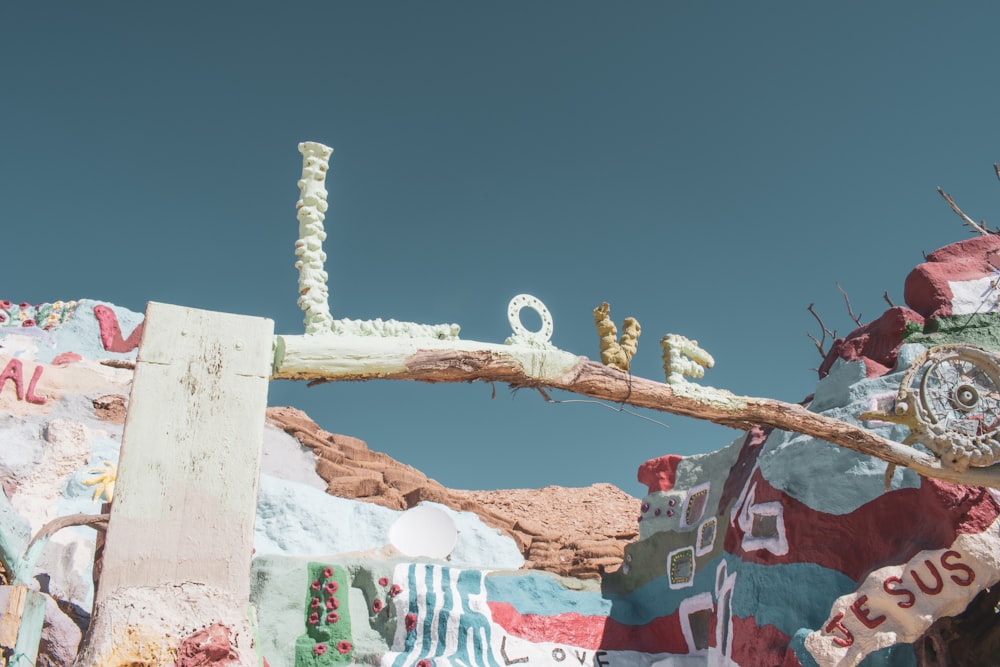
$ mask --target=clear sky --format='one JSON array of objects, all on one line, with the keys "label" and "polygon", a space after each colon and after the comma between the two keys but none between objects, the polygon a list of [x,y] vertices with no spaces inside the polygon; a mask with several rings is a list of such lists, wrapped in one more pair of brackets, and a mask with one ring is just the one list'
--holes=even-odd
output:
[{"label": "clear sky", "polygon": [[[940,184],[974,217],[1000,225],[1000,188],[991,165],[1000,159],[1000,92],[995,54],[1000,4],[989,2],[595,2],[8,2],[0,4],[0,298],[32,302],[93,298],[141,311],[149,300],[272,318],[279,333],[302,332],[294,260],[299,141],[314,140],[333,146],[327,223],[331,302],[335,316],[460,323],[463,338],[500,342],[510,333],[504,310],[511,296],[525,291],[543,300],[555,319],[555,345],[595,359],[599,354],[590,310],[608,300],[615,322],[634,315],[644,327],[633,373],[662,380],[659,338],[668,331],[697,339],[718,362],[702,382],[742,394],[798,401],[813,391],[820,357],[806,333],[820,334],[806,308],[813,302],[829,328],[844,334],[854,328],[835,284],[841,283],[862,321],[872,320],[886,308],[883,292],[900,305],[904,278],[928,251],[970,235],[934,191]],[[686,418],[644,412],[666,427],[589,403],[545,404],[536,393],[482,385],[429,385],[383,381],[323,385],[272,382],[269,403],[303,408],[327,430],[353,435],[455,488],[512,488],[609,482],[642,496],[635,469],[653,456],[711,451],[729,443],[739,432]]]}]

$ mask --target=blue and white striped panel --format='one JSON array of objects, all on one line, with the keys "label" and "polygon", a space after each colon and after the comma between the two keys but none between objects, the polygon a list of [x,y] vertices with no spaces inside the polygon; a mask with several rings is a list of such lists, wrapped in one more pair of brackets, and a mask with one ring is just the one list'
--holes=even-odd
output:
[{"label": "blue and white striped panel", "polygon": [[[492,619],[486,599],[485,572],[430,564],[401,564],[396,566],[393,579],[403,589],[393,600],[398,621],[392,650],[383,656],[382,667],[416,667],[419,661],[427,659],[434,666],[451,665],[458,667],[502,667],[492,652]],[[405,629],[406,614],[416,614],[416,629],[410,632]]]}]

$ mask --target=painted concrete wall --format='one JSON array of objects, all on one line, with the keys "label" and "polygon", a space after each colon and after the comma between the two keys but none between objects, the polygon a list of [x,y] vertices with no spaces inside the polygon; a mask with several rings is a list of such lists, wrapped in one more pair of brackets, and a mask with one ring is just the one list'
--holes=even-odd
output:
[{"label": "painted concrete wall", "polygon": [[[450,512],[460,531],[456,548],[444,559],[408,558],[391,548],[389,534],[400,513],[325,495],[309,454],[282,432],[267,428],[250,588],[257,615],[257,647],[272,667],[345,664],[423,667],[434,665],[772,665],[810,667],[916,665],[914,646],[935,618],[960,613],[977,594],[1000,580],[1000,500],[994,492],[922,479],[908,470],[897,470],[887,491],[883,488],[885,463],[797,434],[756,430],[713,453],[685,458],[669,455],[640,465],[638,477],[649,488],[637,520],[641,537],[627,548],[622,568],[599,581],[566,579],[526,569],[514,543],[469,515]],[[88,471],[104,461],[116,462],[122,427],[114,418],[115,397],[128,397],[131,371],[97,361],[133,359],[143,316],[105,303],[84,300],[77,303],[31,305],[0,302],[0,428],[7,444],[0,456],[0,477],[9,507],[0,502],[0,523],[19,545],[51,517],[76,512],[98,512]],[[809,409],[849,421],[892,398],[907,365],[927,346],[964,339],[992,347],[1000,328],[988,254],[1000,250],[1000,240],[975,240],[934,252],[906,283],[909,308],[899,308],[837,342],[824,368]],[[92,601],[93,533],[83,528],[59,532],[39,566],[51,594],[86,610]],[[907,434],[904,426],[871,423],[881,434],[900,441]]]},{"label": "painted concrete wall", "polygon": [[[17,551],[23,551],[31,536],[53,518],[77,513],[100,514],[104,498],[95,499],[93,481],[105,463],[117,464],[133,374],[128,362],[135,359],[144,316],[104,302],[83,301],[33,305],[0,301],[0,433],[5,443],[0,455],[0,525]],[[316,456],[278,428],[266,426],[253,546],[257,554],[294,555],[380,552],[390,544],[389,531],[402,513],[371,504],[329,496],[323,490],[327,484],[315,473]],[[65,528],[54,535],[34,570],[41,589],[69,605],[83,624],[94,602],[93,568],[96,534],[91,528]],[[475,514],[442,508],[456,524],[460,536],[451,557],[456,565],[519,568],[524,562],[513,540],[481,522]],[[49,624],[73,625],[69,619],[52,617]],[[63,634],[76,643],[80,636]]]},{"label": "painted concrete wall", "polygon": [[[669,455],[641,465],[638,479],[649,486],[639,518],[640,539],[628,547],[622,568],[597,583],[560,579],[546,573],[457,568],[446,562],[344,562],[351,603],[351,653],[348,658],[319,641],[301,643],[310,625],[310,593],[278,604],[281,589],[306,586],[317,567],[336,564],[275,558],[257,560],[255,589],[271,664],[300,666],[350,661],[398,667],[441,665],[714,665],[830,667],[837,665],[916,665],[914,646],[935,618],[960,613],[978,593],[998,581],[1000,499],[995,492],[923,479],[908,470],[897,470],[888,491],[884,489],[885,463],[799,434],[755,430],[715,453],[685,458]],[[921,312],[900,307],[835,344],[810,404],[812,410],[850,422],[894,397],[905,368],[929,345],[963,340],[953,319],[969,327],[967,303],[994,272],[983,255],[1000,247],[996,240],[961,243],[914,272],[936,296],[929,297],[908,287]],[[980,299],[977,321],[963,333],[979,345],[989,345],[998,332],[997,299]],[[908,433],[899,425],[868,423],[885,436],[901,441]]]}]

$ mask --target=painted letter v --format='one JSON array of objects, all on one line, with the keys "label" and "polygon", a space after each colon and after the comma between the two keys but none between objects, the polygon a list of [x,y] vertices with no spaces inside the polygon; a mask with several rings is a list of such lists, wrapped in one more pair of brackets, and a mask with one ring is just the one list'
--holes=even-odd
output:
[{"label": "painted letter v", "polygon": [[103,305],[96,305],[93,310],[99,324],[101,341],[105,350],[112,352],[125,353],[137,348],[141,339],[144,321],[137,325],[127,339],[123,339],[117,316],[111,308]]}]

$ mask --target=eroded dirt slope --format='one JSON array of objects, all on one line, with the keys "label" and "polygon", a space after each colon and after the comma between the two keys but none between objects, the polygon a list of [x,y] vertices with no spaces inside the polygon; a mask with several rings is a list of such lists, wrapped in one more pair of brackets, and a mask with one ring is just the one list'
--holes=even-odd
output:
[{"label": "eroded dirt slope", "polygon": [[530,567],[582,578],[597,577],[601,569],[614,570],[621,565],[624,546],[638,536],[637,523],[640,501],[610,484],[596,484],[583,488],[546,487],[541,489],[471,491],[448,489],[413,467],[401,463],[384,453],[372,451],[359,439],[330,433],[322,429],[302,411],[286,407],[268,408],[267,417],[272,423],[291,435],[317,455],[317,472],[327,483],[327,491],[333,495],[370,502],[394,509],[406,509],[426,500],[441,503],[456,510],[475,512],[489,525],[499,528],[514,538]]}]

